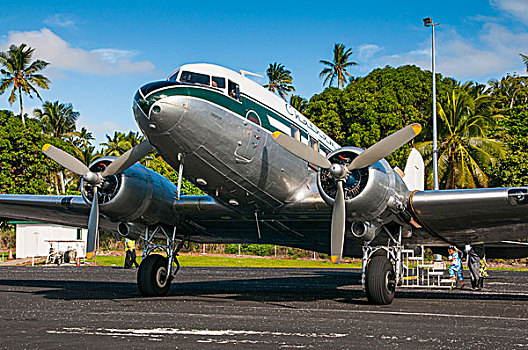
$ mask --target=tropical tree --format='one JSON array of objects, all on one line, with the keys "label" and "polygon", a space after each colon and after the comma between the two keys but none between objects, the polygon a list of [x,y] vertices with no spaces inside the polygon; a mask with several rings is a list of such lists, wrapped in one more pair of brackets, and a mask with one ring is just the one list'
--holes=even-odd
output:
[{"label": "tropical tree", "polygon": [[[491,108],[492,98],[487,95],[481,95],[473,99],[464,89],[456,88],[447,97],[445,105],[438,103],[438,114],[441,120],[439,127],[438,168],[439,179],[445,188],[466,188],[487,187],[489,183],[488,177],[485,172],[485,168],[491,166],[500,157],[504,155],[504,151],[499,141],[488,137],[489,132],[495,125],[500,115],[492,115]],[[432,173],[430,169],[432,162],[432,141],[416,144],[417,149],[424,155],[426,166],[429,166],[428,182],[432,183]]]},{"label": "tropical tree", "polygon": [[33,93],[41,100],[42,100],[36,88],[48,89],[50,81],[48,78],[38,72],[44,69],[49,63],[42,60],[31,61],[32,56],[34,49],[24,44],[18,46],[13,44],[7,52],[0,52],[0,72],[2,75],[2,79],[0,82],[0,95],[10,89],[12,90],[7,101],[12,105],[15,101],[18,94],[20,106],[20,114],[23,124],[25,125],[22,94],[24,93],[33,99]]},{"label": "tropical tree", "polygon": [[334,80],[337,80],[337,87],[340,89],[345,86],[347,79],[346,77],[351,77],[347,70],[348,67],[354,66],[359,64],[350,60],[350,56],[353,54],[352,49],[346,49],[345,45],[343,44],[336,43],[333,50],[334,58],[333,56],[333,61],[321,60],[320,59],[320,63],[324,64],[325,68],[319,73],[319,78],[325,78],[323,85],[329,83],[329,87],[333,85]]},{"label": "tropical tree", "polygon": [[101,144],[101,146],[107,147],[103,150],[103,154],[107,156],[120,156],[124,153],[144,140],[144,137],[138,132],[133,132],[131,131],[127,134],[120,132],[116,131],[113,136],[106,135],[107,142]]},{"label": "tropical tree", "polygon": [[102,156],[100,153],[95,151],[95,146],[91,146],[86,140],[82,140],[78,146],[72,142],[72,144],[74,147],[74,151],[77,159],[78,159],[83,163],[88,166],[94,161]]},{"label": "tropical tree", "polygon": [[526,69],[528,73],[528,56],[523,54],[519,54],[521,57],[526,68]]},{"label": "tropical tree", "polygon": [[275,62],[269,66],[266,72],[268,77],[269,83],[263,86],[273,93],[278,93],[280,97],[286,100],[285,96],[287,96],[289,92],[294,92],[295,90],[292,84],[292,79],[290,70],[285,69],[284,65]]},{"label": "tropical tree", "polygon": [[528,78],[519,76],[514,74],[514,75],[507,74],[506,77],[501,78],[501,80],[490,80],[488,83],[490,87],[489,91],[494,100],[495,107],[498,109],[512,108],[516,106],[522,107],[526,109],[528,106]]},{"label": "tropical tree", "polygon": [[288,103],[298,111],[302,113],[304,113],[308,105],[308,101],[300,96],[298,95],[293,95],[290,98],[290,102]]},{"label": "tropical tree", "polygon": [[84,144],[91,145],[93,140],[95,140],[92,133],[88,131],[85,127],[81,127],[81,129],[76,131],[72,132],[69,140],[74,146],[79,147]]},{"label": "tropical tree", "polygon": [[79,112],[73,110],[72,103],[64,104],[57,101],[54,102],[46,101],[41,108],[35,109],[33,113],[35,117],[41,121],[43,125],[43,129],[45,133],[53,137],[64,138],[67,136],[72,136],[76,129],[76,121],[80,114]]}]

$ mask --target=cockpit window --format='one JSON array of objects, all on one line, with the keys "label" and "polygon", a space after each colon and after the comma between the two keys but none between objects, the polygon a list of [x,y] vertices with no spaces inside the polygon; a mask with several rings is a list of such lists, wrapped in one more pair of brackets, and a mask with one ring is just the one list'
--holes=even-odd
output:
[{"label": "cockpit window", "polygon": [[178,76],[179,72],[179,70],[177,71],[172,75],[169,77],[168,81],[177,81]]},{"label": "cockpit window", "polygon": [[239,85],[229,80],[228,83],[228,95],[232,98],[237,100],[240,101],[240,94]]},{"label": "cockpit window", "polygon": [[212,76],[211,86],[223,89],[225,88],[225,78],[217,77]]},{"label": "cockpit window", "polygon": [[210,76],[208,75],[197,73],[185,71],[183,71],[181,75],[180,80],[182,83],[191,83],[205,85],[209,86],[210,84]]}]

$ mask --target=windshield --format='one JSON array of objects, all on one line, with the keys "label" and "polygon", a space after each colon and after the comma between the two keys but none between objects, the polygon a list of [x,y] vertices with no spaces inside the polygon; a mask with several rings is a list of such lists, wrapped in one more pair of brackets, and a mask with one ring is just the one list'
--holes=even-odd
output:
[{"label": "windshield", "polygon": [[196,73],[187,71],[183,71],[181,75],[180,80],[182,83],[190,83],[206,85],[210,85],[210,76],[205,74]]}]

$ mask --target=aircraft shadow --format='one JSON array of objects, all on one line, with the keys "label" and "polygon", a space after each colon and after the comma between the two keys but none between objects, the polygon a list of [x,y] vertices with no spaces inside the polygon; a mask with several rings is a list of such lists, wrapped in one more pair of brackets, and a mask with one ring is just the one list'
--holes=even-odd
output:
[{"label": "aircraft shadow", "polygon": [[[169,302],[180,302],[182,298],[196,297],[205,299],[211,302],[219,301],[249,301],[273,303],[280,303],[292,301],[311,301],[332,300],[338,302],[352,304],[368,304],[361,286],[361,273],[356,271],[313,270],[307,271],[300,271],[298,276],[273,277],[274,272],[271,268],[269,272],[270,277],[240,278],[229,279],[229,269],[225,269],[225,279],[208,279],[204,281],[180,281],[176,278],[167,297],[154,298]],[[48,299],[72,300],[99,300],[144,299],[140,296],[136,283],[120,282],[64,280],[22,279],[0,279],[0,286],[21,287],[20,289],[9,288],[9,293],[26,293],[36,295],[41,295]],[[528,295],[509,293],[489,292],[481,293],[468,290],[454,291],[414,290],[399,288],[396,295],[396,299],[439,299],[454,300],[459,299],[528,301]]]}]

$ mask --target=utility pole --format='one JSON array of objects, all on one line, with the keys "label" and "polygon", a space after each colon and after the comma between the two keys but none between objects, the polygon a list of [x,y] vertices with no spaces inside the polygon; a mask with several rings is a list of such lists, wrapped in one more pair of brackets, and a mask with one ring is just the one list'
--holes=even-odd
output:
[{"label": "utility pole", "polygon": [[433,180],[434,190],[439,190],[438,169],[438,158],[437,135],[437,125],[436,102],[436,83],[435,60],[435,46],[434,27],[441,23],[433,23],[433,19],[429,17],[423,19],[424,27],[432,27],[432,73],[433,95]]}]

